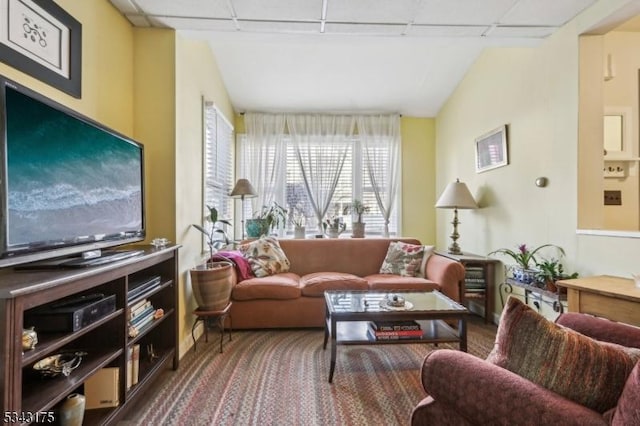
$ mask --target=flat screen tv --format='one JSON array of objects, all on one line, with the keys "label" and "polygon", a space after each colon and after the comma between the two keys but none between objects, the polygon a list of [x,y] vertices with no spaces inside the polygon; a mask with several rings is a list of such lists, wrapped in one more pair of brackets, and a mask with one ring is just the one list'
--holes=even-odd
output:
[{"label": "flat screen tv", "polygon": [[143,169],[144,165],[143,146],[135,141],[33,91],[0,76],[0,191],[0,267],[39,261],[117,246],[143,240],[145,233]]}]

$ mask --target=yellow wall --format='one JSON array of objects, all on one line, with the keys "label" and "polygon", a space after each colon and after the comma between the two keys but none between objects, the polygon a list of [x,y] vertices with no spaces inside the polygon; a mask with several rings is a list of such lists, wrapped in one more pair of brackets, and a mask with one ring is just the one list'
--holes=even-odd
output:
[{"label": "yellow wall", "polygon": [[425,244],[431,245],[436,243],[435,224],[435,211],[434,207],[437,196],[435,192],[436,155],[435,120],[426,118],[402,117],[401,122],[402,148],[402,204],[401,208],[402,222],[402,235],[417,238]]},{"label": "yellow wall", "polygon": [[0,62],[0,74],[26,86],[126,135],[132,136],[133,124],[133,32],[129,23],[107,2],[100,0],[77,1],[73,0],[59,0],[58,4],[82,24],[82,99],[77,99],[19,71]]},{"label": "yellow wall", "polygon": [[225,117],[232,121],[234,117],[234,112],[224,86],[215,60],[206,42],[191,41],[178,36],[176,42],[176,93],[175,102],[176,130],[175,134],[176,149],[170,153],[175,157],[175,185],[177,189],[175,204],[176,241],[183,245],[180,251],[180,316],[179,325],[181,339],[180,356],[184,354],[192,344],[190,333],[194,318],[191,312],[197,307],[193,298],[189,278],[188,270],[201,262],[203,251],[201,234],[190,225],[196,223],[201,225],[205,208],[202,204],[203,137],[202,98],[215,104]]},{"label": "yellow wall", "polygon": [[[526,243],[533,246],[552,242],[566,248],[568,272],[578,271],[582,276],[605,273],[628,277],[630,272],[637,272],[637,255],[640,250],[640,239],[618,238],[577,235],[578,79],[578,35],[614,11],[623,1],[600,1],[537,48],[507,48],[486,50],[473,65],[437,117],[437,193],[457,177],[466,182],[482,208],[461,213],[461,246],[466,251],[484,254],[501,247],[515,248],[517,244]],[[474,138],[502,124],[508,124],[509,165],[477,175],[474,169]],[[448,239],[449,212],[437,212],[437,242],[444,247]],[[548,177],[550,184],[545,188],[535,187],[534,180],[540,176]],[[499,300],[496,294],[496,311],[501,311]]]}]

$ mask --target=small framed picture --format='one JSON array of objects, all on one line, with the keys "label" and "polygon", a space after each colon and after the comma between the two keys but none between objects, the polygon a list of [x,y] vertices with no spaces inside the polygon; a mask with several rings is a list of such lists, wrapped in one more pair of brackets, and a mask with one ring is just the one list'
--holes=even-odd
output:
[{"label": "small framed picture", "polygon": [[54,2],[49,0],[0,0],[0,61],[5,63],[77,98],[81,98],[81,39],[82,27],[80,23]]},{"label": "small framed picture", "polygon": [[478,173],[483,172],[507,165],[508,163],[507,136],[507,125],[503,125],[475,139],[475,149],[476,171]]}]

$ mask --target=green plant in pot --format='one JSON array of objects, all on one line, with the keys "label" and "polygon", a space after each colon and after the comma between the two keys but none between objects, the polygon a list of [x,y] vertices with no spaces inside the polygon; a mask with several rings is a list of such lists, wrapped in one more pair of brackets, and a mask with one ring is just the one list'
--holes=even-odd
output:
[{"label": "green plant in pot", "polygon": [[267,235],[272,230],[277,228],[281,225],[285,224],[287,219],[287,210],[276,202],[273,202],[270,206],[262,206],[261,210],[254,214],[253,218],[247,220],[246,227],[247,236],[251,238],[258,238],[263,235]]},{"label": "green plant in pot", "polygon": [[578,277],[578,273],[568,274],[564,273],[564,267],[560,259],[553,258],[551,259],[543,259],[535,264],[538,270],[535,276],[536,277],[536,281],[539,285],[545,287],[548,291],[557,292],[558,288],[555,283],[559,280],[564,279],[572,279]]},{"label": "green plant in pot", "polygon": [[306,219],[304,215],[299,211],[295,211],[292,216],[290,220],[291,223],[294,227],[294,238],[299,239],[304,239],[306,236],[306,226],[305,228]]},{"label": "green plant in pot", "polygon": [[505,248],[501,248],[488,253],[488,257],[495,254],[504,255],[511,258],[516,264],[509,267],[513,279],[529,284],[535,282],[537,270],[535,266],[537,262],[536,254],[541,250],[547,248],[555,248],[562,255],[564,255],[564,251],[561,247],[551,244],[544,244],[533,249],[529,249],[526,244],[520,244],[516,250]]},{"label": "green plant in pot", "polygon": [[352,222],[352,238],[364,238],[365,234],[365,224],[362,218],[363,214],[369,212],[370,207],[365,205],[362,201],[358,199],[354,199],[352,203],[344,207],[343,212],[344,215],[350,214],[352,213],[356,215],[357,219],[356,221]]},{"label": "green plant in pot", "polygon": [[209,212],[205,219],[210,225],[206,227],[198,224],[191,225],[204,235],[209,251],[209,255],[206,262],[190,270],[191,283],[194,296],[200,310],[207,311],[221,311],[228,305],[233,284],[232,263],[227,261],[214,261],[213,256],[219,249],[229,244],[229,239],[222,225],[231,225],[230,221],[218,218],[218,212],[215,207],[207,206]]},{"label": "green plant in pot", "polygon": [[322,222],[322,226],[324,234],[331,238],[338,238],[342,232],[346,231],[346,225],[339,216],[334,218],[330,218],[326,219]]}]

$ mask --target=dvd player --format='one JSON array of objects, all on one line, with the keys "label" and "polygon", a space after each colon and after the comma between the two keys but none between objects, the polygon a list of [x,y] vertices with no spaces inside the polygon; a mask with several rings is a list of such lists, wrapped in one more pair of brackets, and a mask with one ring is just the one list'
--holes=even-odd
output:
[{"label": "dvd player", "polygon": [[40,308],[36,308],[25,312],[24,324],[28,327],[33,326],[37,332],[74,332],[95,322],[115,311],[116,303],[116,295],[106,295],[98,293],[88,295],[78,296],[61,300],[49,305]]}]

